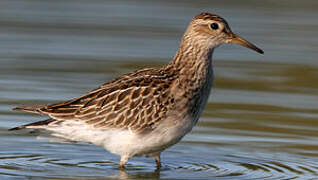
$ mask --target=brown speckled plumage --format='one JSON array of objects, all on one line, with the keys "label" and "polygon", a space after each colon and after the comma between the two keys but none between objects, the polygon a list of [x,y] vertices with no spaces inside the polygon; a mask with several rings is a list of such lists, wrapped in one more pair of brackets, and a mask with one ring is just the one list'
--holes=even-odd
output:
[{"label": "brown speckled plumage", "polygon": [[[156,157],[157,166],[160,167],[160,152],[166,148],[176,143],[187,133],[191,130],[198,120],[203,109],[207,101],[213,82],[212,55],[214,48],[222,44],[231,42],[248,47],[258,52],[263,53],[260,49],[243,39],[233,33],[224,19],[216,15],[208,13],[201,13],[193,18],[184,34],[177,52],[173,60],[168,64],[161,68],[156,69],[152,68],[137,71],[123,75],[101,86],[82,96],[62,103],[40,106],[25,106],[14,108],[18,110],[46,115],[50,117],[50,119],[14,128],[12,130],[27,128],[38,128],[50,130],[66,138],[71,138],[71,140],[82,140],[99,145],[103,145],[105,148],[122,156],[121,163],[121,168],[130,157],[142,155],[152,156]],[[109,136],[114,136],[117,134],[107,135],[103,138],[109,140],[96,140],[96,133],[92,133],[91,131],[101,132],[100,136],[114,129],[119,133],[127,133],[118,137],[125,136],[129,139],[133,139],[140,142],[133,146],[131,140],[119,142],[112,142]],[[65,126],[75,126],[70,135],[66,132],[62,132]],[[75,135],[79,127],[84,125],[86,129],[78,132],[80,132],[76,139]],[[85,137],[85,133],[91,133],[91,138],[83,138],[82,133]],[[218,24],[212,29],[210,25],[214,23]],[[122,143],[118,148],[117,143]],[[69,124],[63,122],[74,122]],[[142,148],[138,149],[140,145]]]},{"label": "brown speckled plumage", "polygon": [[[170,109],[174,108],[176,102],[173,93],[171,92],[172,84],[178,77],[177,72],[168,71],[164,69],[145,69],[123,75],[78,98],[73,99],[62,103],[50,105],[31,107],[28,106],[15,108],[18,110],[32,111],[33,112],[50,116],[53,120],[60,121],[75,120],[82,121],[96,128],[104,129],[111,128],[129,128],[130,130],[139,131],[150,130],[156,127],[157,123],[164,119]],[[49,122],[53,124],[57,122]]]}]

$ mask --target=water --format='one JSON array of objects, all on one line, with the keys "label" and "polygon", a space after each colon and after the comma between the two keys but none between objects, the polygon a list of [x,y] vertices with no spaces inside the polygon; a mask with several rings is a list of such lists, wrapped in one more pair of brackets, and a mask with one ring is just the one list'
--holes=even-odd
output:
[{"label": "water", "polygon": [[[318,42],[317,1],[246,1],[242,2],[232,1],[160,1],[155,2],[145,1],[75,1],[23,0],[19,1],[1,0],[0,6],[0,179],[48,178],[53,179],[106,179],[288,179],[318,179],[318,65],[317,54]],[[55,103],[78,96],[121,74],[145,67],[158,67],[168,62],[175,53],[181,36],[189,20],[200,11],[216,12],[226,18],[234,31],[260,47],[265,51],[264,57],[245,48],[233,45],[225,45],[217,49],[214,55],[214,60],[216,79],[209,102],[197,126],[181,142],[162,153],[163,169],[156,171],[153,159],[134,158],[128,162],[126,171],[120,171],[118,167],[119,157],[106,152],[103,148],[83,143],[70,144],[53,142],[36,138],[39,133],[26,131],[8,132],[8,128],[42,119],[42,117],[24,113],[14,112],[10,109],[18,105]]]}]

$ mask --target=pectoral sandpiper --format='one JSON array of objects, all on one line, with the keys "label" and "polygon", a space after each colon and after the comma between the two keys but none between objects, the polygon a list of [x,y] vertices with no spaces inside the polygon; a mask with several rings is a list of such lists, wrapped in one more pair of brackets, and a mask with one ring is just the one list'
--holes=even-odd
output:
[{"label": "pectoral sandpiper", "polygon": [[193,127],[197,122],[209,96],[213,81],[212,54],[215,48],[224,43],[233,43],[245,46],[259,53],[263,54],[262,50],[232,32],[227,22],[219,16],[208,13],[200,13],[192,19],[182,38],[178,51],[170,63],[158,69],[154,68],[143,69],[123,75],[101,86],[82,96],[57,104],[38,106],[25,106],[13,108],[17,110],[40,114],[49,116],[49,119],[16,127],[9,130],[17,130],[27,128],[41,129],[46,130],[56,136],[73,141],[83,141],[102,146],[109,151],[121,156],[120,167],[124,167],[129,158],[136,156],[154,157],[158,168],[161,168],[160,153],[164,150],[180,141]]}]

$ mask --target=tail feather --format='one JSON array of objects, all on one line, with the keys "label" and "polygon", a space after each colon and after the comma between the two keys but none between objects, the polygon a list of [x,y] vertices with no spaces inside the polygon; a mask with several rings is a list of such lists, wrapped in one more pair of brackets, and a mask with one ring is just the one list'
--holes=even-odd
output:
[{"label": "tail feather", "polygon": [[41,114],[42,112],[41,113],[41,108],[43,108],[43,106],[21,106],[13,108],[13,110],[20,111],[28,112],[32,113]]},{"label": "tail feather", "polygon": [[48,120],[39,121],[32,123],[16,127],[9,129],[8,130],[10,131],[19,130],[27,128],[32,128],[30,127],[34,128],[39,127],[39,128],[44,125],[47,125],[51,123],[57,121],[53,119],[46,119]]}]

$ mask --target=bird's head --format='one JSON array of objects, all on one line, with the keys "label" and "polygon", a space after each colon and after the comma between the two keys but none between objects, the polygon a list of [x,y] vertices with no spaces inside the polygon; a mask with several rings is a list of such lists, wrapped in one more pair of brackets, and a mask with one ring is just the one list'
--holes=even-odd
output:
[{"label": "bird's head", "polygon": [[189,43],[194,44],[200,46],[200,48],[205,48],[212,49],[224,43],[232,43],[241,45],[251,49],[259,53],[263,54],[264,52],[253,44],[244,39],[237,35],[232,32],[228,24],[224,19],[219,16],[209,13],[201,13],[196,16],[193,19],[190,23],[184,35],[183,40]]}]

